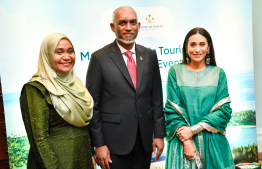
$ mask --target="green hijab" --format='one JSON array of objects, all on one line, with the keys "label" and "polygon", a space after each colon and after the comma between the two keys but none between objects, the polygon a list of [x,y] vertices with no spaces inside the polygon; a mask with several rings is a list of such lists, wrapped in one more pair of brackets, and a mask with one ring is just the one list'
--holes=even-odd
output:
[{"label": "green hijab", "polygon": [[43,40],[41,45],[38,63],[38,70],[36,74],[34,74],[30,81],[37,81],[44,85],[49,92],[54,107],[57,111],[60,116],[66,121],[71,124],[78,127],[82,127],[88,125],[91,118],[93,114],[93,100],[86,88],[77,76],[76,76],[74,68],[67,73],[63,74],[57,72],[54,67],[53,61],[53,57],[56,47],[60,40],[64,38],[70,41],[65,35],[59,33],[55,33],[47,36]]}]

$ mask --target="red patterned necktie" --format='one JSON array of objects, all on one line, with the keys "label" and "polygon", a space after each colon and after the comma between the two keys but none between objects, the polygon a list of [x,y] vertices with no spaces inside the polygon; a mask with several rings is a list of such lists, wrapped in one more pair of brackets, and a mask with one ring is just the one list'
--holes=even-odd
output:
[{"label": "red patterned necktie", "polygon": [[132,56],[132,52],[130,51],[126,51],[124,54],[126,55],[128,59],[127,60],[127,68],[131,77],[133,83],[136,90],[137,80],[137,71],[135,62]]}]

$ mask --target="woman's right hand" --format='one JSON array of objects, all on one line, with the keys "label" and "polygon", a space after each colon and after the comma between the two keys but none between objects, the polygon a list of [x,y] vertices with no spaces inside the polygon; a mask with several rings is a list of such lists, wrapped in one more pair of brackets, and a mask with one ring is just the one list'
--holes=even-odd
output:
[{"label": "woman's right hand", "polygon": [[177,131],[177,132],[179,136],[180,141],[183,142],[187,140],[189,140],[193,137],[193,133],[190,127],[184,126],[182,127],[180,127]]},{"label": "woman's right hand", "polygon": [[190,138],[189,140],[187,140],[183,142],[184,148],[184,153],[186,157],[190,160],[193,160],[195,156],[197,150],[196,149],[195,145],[191,140]]}]

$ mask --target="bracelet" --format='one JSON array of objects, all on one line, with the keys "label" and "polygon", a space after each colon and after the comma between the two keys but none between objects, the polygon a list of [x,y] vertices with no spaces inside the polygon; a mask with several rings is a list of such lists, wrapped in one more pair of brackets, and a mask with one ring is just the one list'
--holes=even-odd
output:
[{"label": "bracelet", "polygon": [[195,125],[194,125],[190,127],[193,133],[193,135],[200,133],[202,131],[202,127],[198,124],[197,124]]}]

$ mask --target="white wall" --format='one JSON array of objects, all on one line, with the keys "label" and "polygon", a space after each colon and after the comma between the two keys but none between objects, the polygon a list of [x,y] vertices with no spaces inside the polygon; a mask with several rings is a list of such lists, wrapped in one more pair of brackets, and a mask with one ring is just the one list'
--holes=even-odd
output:
[{"label": "white wall", "polygon": [[253,45],[254,61],[254,65],[255,85],[255,91],[256,111],[258,135],[258,151],[262,153],[262,9],[261,11],[262,5],[262,0],[253,0],[252,3],[253,13],[252,11],[253,19]]}]

